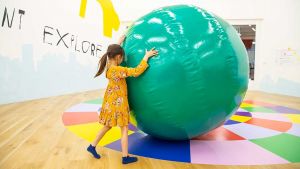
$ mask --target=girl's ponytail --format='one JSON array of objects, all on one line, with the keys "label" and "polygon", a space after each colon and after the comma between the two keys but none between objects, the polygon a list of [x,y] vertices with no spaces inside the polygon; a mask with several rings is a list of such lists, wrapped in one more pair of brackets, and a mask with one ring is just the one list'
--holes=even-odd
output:
[{"label": "girl's ponytail", "polygon": [[106,52],[99,61],[98,68],[99,66],[99,69],[95,76],[93,77],[95,78],[103,73],[104,70],[107,63],[107,61],[108,53]]},{"label": "girl's ponytail", "polygon": [[116,57],[114,56],[121,55],[123,57],[125,54],[123,48],[118,44],[111,44],[110,46],[109,44],[107,51],[102,57],[99,61],[99,66],[98,64],[99,69],[95,76],[93,77],[95,78],[103,73],[104,70],[106,66],[107,62],[108,59],[106,58],[112,59]]}]

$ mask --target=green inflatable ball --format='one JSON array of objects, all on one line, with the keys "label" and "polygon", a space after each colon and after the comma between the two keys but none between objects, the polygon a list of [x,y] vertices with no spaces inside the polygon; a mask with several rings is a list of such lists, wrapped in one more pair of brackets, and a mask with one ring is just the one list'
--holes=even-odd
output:
[{"label": "green inflatable ball", "polygon": [[123,64],[124,66],[135,67],[139,64],[145,53],[145,49],[149,50],[154,47],[159,51],[159,55],[152,57],[149,61],[149,68],[140,76],[136,78],[127,78],[128,90],[128,96],[130,107],[137,122],[139,129],[153,137],[170,140],[183,140],[190,139],[208,132],[224,123],[239,107],[245,95],[248,85],[248,59],[246,50],[240,38],[234,28],[224,20],[217,16],[198,7],[187,5],[178,5],[165,7],[155,10],[135,21],[129,28],[126,34],[127,37],[122,46],[125,50],[126,55]]}]

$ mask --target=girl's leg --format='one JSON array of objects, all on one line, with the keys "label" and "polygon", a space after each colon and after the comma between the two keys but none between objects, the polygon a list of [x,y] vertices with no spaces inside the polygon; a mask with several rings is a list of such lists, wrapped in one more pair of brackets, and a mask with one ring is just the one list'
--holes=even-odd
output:
[{"label": "girl's leg", "polygon": [[122,136],[121,140],[122,152],[122,162],[123,164],[127,164],[135,162],[138,160],[137,157],[132,157],[128,156],[128,126],[124,126],[122,127],[121,128],[121,132]]},{"label": "girl's leg", "polygon": [[123,157],[127,157],[128,155],[128,126],[125,126],[121,127],[121,135],[122,135],[121,139],[122,155]]},{"label": "girl's leg", "polygon": [[105,126],[99,131],[99,132],[96,137],[92,144],[91,143],[87,149],[87,151],[89,151],[94,157],[98,159],[102,157],[97,153],[97,152],[95,148],[96,146],[102,138],[106,133],[108,131],[112,128],[111,127]]},{"label": "girl's leg", "polygon": [[103,136],[112,128],[108,126],[104,126],[98,133],[94,141],[93,141],[91,145],[95,147],[96,147],[99,142],[103,137]]}]

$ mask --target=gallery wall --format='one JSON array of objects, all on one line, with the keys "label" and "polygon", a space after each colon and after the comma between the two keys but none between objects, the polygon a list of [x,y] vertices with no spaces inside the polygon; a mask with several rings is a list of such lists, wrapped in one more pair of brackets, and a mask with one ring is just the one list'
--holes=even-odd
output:
[{"label": "gallery wall", "polygon": [[172,1],[154,0],[150,1],[146,0],[50,0],[39,1],[29,0],[24,1],[16,0],[1,0],[0,9],[0,104],[16,102],[65,94],[105,88],[107,81],[103,76],[94,80],[93,76],[97,69],[97,62],[109,44],[114,43],[125,29],[126,25],[144,14],[160,7],[178,4],[192,4],[217,14],[231,23],[245,23],[252,22],[257,23],[257,35],[255,63],[255,80],[249,89],[295,96],[300,97],[300,47],[299,39],[300,35],[299,11],[300,3],[296,0],[254,0],[250,1],[242,0],[226,0],[214,1],[208,0]]}]

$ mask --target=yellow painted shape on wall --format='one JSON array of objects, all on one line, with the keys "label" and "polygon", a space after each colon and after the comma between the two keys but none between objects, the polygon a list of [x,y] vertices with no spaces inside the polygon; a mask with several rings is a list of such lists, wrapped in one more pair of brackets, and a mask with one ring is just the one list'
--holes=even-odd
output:
[{"label": "yellow painted shape on wall", "polygon": [[[100,5],[102,7],[103,15],[103,32],[104,36],[111,37],[112,37],[112,30],[118,31],[120,25],[120,21],[118,16],[115,10],[111,1],[112,0],[97,0],[97,1]],[[87,0],[81,0],[80,10],[79,15],[84,18],[85,16]]]},{"label": "yellow painted shape on wall", "polygon": [[87,0],[81,0],[80,10],[79,14],[83,19],[85,16],[86,8]]},{"label": "yellow painted shape on wall", "polygon": [[[81,124],[78,125],[66,126],[69,130],[78,136],[90,142],[92,142],[95,138],[100,129],[103,128],[103,125],[102,125],[97,122],[93,123]],[[98,145],[103,146],[104,146],[120,139],[121,137],[120,127],[114,127],[109,131],[108,131],[101,141],[100,141]],[[130,135],[135,132],[129,130],[129,135]]]}]

